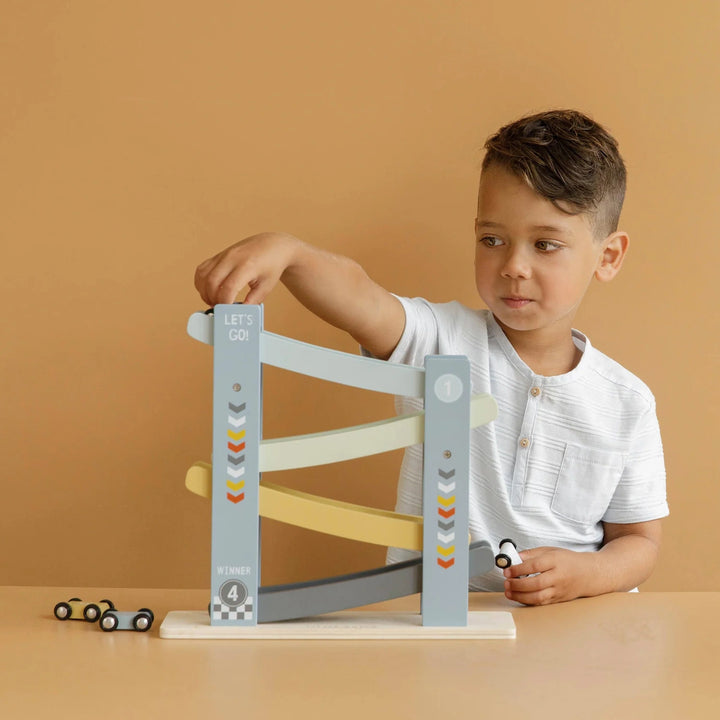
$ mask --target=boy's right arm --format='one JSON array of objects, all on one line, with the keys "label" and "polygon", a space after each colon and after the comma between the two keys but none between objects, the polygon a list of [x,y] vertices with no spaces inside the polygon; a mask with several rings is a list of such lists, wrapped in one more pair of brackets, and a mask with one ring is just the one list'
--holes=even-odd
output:
[{"label": "boy's right arm", "polygon": [[243,302],[260,304],[280,280],[300,302],[312,312],[334,326],[346,331],[374,356],[385,359],[392,353],[404,330],[405,317],[402,305],[394,296],[370,279],[360,265],[348,258],[323,251],[285,233],[262,233],[236,243],[199,265],[195,274],[195,285],[203,300],[209,305],[233,303],[244,287],[250,288]]}]

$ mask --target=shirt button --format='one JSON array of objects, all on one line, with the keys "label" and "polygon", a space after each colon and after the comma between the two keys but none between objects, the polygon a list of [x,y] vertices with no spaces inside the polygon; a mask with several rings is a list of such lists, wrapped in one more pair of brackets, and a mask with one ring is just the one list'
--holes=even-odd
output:
[{"label": "shirt button", "polygon": [[531,388],[530,393],[533,397],[535,397],[539,396],[541,392],[541,388],[536,386]]},{"label": "shirt button", "polygon": [[529,438],[522,438],[519,443],[522,448],[524,449],[530,446],[530,442]]}]

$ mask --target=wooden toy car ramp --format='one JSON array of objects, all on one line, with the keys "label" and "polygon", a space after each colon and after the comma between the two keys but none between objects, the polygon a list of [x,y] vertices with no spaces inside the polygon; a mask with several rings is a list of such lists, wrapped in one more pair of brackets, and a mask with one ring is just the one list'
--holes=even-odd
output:
[{"label": "wooden toy car ramp", "polygon": [[[431,356],[422,368],[394,364],[322,348],[268,333],[262,329],[262,306],[217,305],[211,313],[194,313],[187,324],[193,338],[214,346],[213,383],[213,464],[197,463],[187,472],[186,485],[192,491],[212,500],[212,571],[209,616],[193,619],[188,628],[187,619],[172,612],[161,629],[162,637],[195,637],[236,636],[234,632],[299,618],[305,618],[422,592],[421,629],[432,628],[462,637],[507,637],[513,622],[509,613],[482,613],[503,628],[478,626],[477,618],[469,619],[467,594],[469,577],[490,571],[494,566],[494,553],[486,541],[469,544],[468,511],[469,477],[469,439],[471,429],[493,421],[498,410],[490,395],[470,396],[470,365],[464,356]],[[264,363],[321,379],[370,390],[424,399],[424,412],[326,432],[265,440],[261,438],[262,391],[261,368]],[[261,481],[261,473],[339,462],[424,443],[422,517],[410,516],[321,497]],[[422,552],[421,556],[409,562],[353,574],[290,585],[260,587],[259,520],[260,516],[347,538]],[[417,617],[400,625],[418,626]]]}]

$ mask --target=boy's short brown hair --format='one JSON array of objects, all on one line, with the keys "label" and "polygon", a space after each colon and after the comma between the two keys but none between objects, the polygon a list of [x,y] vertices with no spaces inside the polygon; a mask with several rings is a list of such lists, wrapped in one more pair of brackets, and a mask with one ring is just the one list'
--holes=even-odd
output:
[{"label": "boy's short brown hair", "polygon": [[626,168],[619,153],[617,141],[600,125],[580,112],[572,110],[554,110],[528,116],[505,126],[487,140],[485,145],[486,153],[482,166],[483,170],[493,164],[500,165],[530,184],[534,190],[564,212],[572,214],[588,213],[595,236],[601,239],[617,230],[626,188]]}]

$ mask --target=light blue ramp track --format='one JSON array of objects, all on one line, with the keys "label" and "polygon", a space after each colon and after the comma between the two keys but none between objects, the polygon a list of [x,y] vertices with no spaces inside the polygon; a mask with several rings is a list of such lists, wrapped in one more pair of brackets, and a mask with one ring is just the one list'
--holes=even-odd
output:
[{"label": "light blue ramp track", "polygon": [[[263,330],[260,335],[260,357],[262,363],[320,379],[368,390],[411,397],[422,397],[424,393],[425,374],[423,369],[405,365],[394,364],[313,345],[274,334]],[[195,339],[207,344],[213,345],[214,314],[194,313],[188,321],[187,333]]]}]

